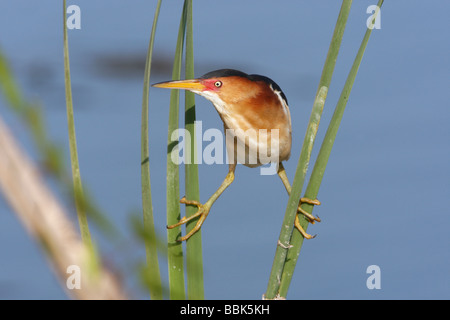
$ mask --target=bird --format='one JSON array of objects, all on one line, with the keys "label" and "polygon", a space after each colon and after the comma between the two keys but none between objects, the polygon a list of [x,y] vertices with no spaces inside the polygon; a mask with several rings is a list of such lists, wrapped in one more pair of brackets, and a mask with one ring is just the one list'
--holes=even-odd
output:
[{"label": "bird", "polygon": [[[229,166],[227,175],[219,187],[204,204],[184,197],[179,201],[187,205],[196,206],[198,209],[196,213],[188,217],[181,218],[178,223],[166,227],[170,229],[180,226],[198,217],[195,227],[183,237],[179,237],[178,241],[186,241],[201,228],[213,205],[220,196],[234,181],[237,162],[252,168],[266,164],[270,162],[276,164],[278,174],[288,194],[291,194],[291,186],[282,162],[288,160],[290,156],[292,143],[292,129],[290,112],[287,99],[280,87],[270,78],[256,74],[249,74],[233,69],[219,69],[194,79],[167,81],[153,84],[152,87],[161,88],[187,90],[203,97],[212,102],[223,123],[226,134],[226,146],[229,158]],[[301,203],[307,203],[313,205],[321,205],[318,199],[300,198],[294,225],[306,240],[316,237],[307,233],[300,224],[299,214],[303,215],[310,223],[321,222],[320,218],[312,215],[301,208]]]}]

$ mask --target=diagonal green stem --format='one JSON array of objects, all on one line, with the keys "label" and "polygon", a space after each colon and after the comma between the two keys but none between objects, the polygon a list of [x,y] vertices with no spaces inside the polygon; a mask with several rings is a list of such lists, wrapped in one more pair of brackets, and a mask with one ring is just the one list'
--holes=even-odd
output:
[{"label": "diagonal green stem", "polygon": [[328,91],[327,87],[323,86],[316,98],[310,118],[296,172],[294,181],[288,203],[279,238],[268,286],[265,297],[269,299],[275,298],[278,291],[278,288],[286,258],[289,241],[291,236],[298,205],[302,190],[302,186],[304,181],[319,124],[323,107]]},{"label": "diagonal green stem", "polygon": [[142,193],[143,217],[145,232],[149,236],[145,237],[146,257],[148,269],[148,275],[151,280],[149,286],[151,298],[157,300],[162,299],[162,289],[157,250],[156,234],[154,225],[150,178],[149,149],[149,134],[148,129],[149,107],[149,93],[151,66],[151,62],[152,58],[154,41],[159,13],[162,0],[159,0],[155,12],[147,54],[145,68],[143,92],[141,128],[141,183]]},{"label": "diagonal green stem", "polygon": [[[179,90],[171,90],[169,116],[167,158],[167,224],[172,225],[176,223],[180,220],[180,210],[179,169],[178,165],[172,161],[172,152],[177,152],[178,141],[172,141],[172,133],[179,128]],[[170,295],[170,299],[185,300],[183,253],[182,243],[177,241],[181,233],[181,227],[176,227],[167,231],[168,243],[169,244],[168,251],[169,285]],[[173,68],[172,79],[179,80],[181,75],[181,69],[186,22],[186,4],[185,2],[180,22]]]},{"label": "diagonal green stem", "polygon": [[330,45],[314,103],[313,108],[304,141],[289,199],[279,238],[279,244],[277,247],[273,264],[265,297],[268,299],[273,299],[279,294],[280,282],[283,273],[285,269],[286,259],[296,213],[299,200],[301,196],[302,189],[312,149],[329,87],[337,58],[346,23],[352,2],[351,0],[344,0],[342,4]]},{"label": "diagonal green stem", "polygon": [[[357,54],[342,91],[329,126],[326,133],[315,164],[305,193],[305,197],[315,199],[317,196],[325,170],[337,133],[349,96],[366,48],[372,29],[367,29]],[[303,243],[303,239],[298,233],[294,232],[291,239],[290,243],[293,247],[288,252],[286,265],[282,274],[279,295],[286,298],[287,293],[292,277],[293,272]],[[312,206],[307,204],[302,204],[302,208],[312,214]],[[305,219],[301,219],[301,225],[306,229],[308,223]],[[380,0],[377,5],[380,9],[384,0]],[[375,13],[374,20],[376,15]]]}]

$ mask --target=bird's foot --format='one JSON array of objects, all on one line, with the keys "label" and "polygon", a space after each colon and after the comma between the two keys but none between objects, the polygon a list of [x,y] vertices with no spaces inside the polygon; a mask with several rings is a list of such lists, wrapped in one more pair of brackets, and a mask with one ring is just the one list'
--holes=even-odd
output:
[{"label": "bird's foot", "polygon": [[305,210],[301,208],[301,204],[304,203],[306,203],[312,205],[320,205],[321,203],[319,200],[315,199],[314,200],[307,198],[301,198],[300,201],[297,211],[302,214],[307,218],[310,223],[314,224],[316,222],[314,221],[321,222],[321,219],[318,217],[316,217],[309,213]]},{"label": "bird's foot", "polygon": [[185,236],[176,240],[180,242],[185,241],[198,231],[199,231],[210,210],[210,205],[206,204],[204,205],[197,201],[193,200],[187,200],[184,196],[179,202],[187,205],[198,206],[198,211],[194,214],[188,217],[184,217],[177,223],[166,227],[169,229],[172,229],[181,225],[185,224],[195,218],[200,217],[197,222],[194,228]]},{"label": "bird's foot", "polygon": [[[307,198],[301,198],[300,201],[297,211],[305,216],[306,219],[312,224],[314,224],[317,220],[317,222],[321,222],[320,218],[314,216],[302,208],[301,207],[301,203],[305,203],[313,205],[319,205],[321,204],[319,200],[315,199],[314,200]],[[313,236],[307,233],[306,232],[300,224],[299,217],[297,213],[295,220],[295,227],[297,228],[304,238],[309,239],[315,238],[317,236],[315,235]]]}]

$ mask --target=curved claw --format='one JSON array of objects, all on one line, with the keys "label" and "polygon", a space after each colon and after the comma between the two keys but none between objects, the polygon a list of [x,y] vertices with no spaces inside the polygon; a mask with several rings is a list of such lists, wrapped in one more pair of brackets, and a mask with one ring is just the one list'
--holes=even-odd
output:
[{"label": "curved claw", "polygon": [[300,203],[297,211],[301,213],[306,217],[307,217],[308,221],[313,224],[317,221],[317,222],[321,222],[321,220],[318,216],[316,217],[302,208],[301,209],[301,204],[304,203],[306,203],[312,205],[320,205],[321,203],[319,200],[315,199],[314,200],[307,198],[301,198],[300,201]]},{"label": "curved claw", "polygon": [[312,239],[316,237],[318,235],[311,235],[307,233],[306,232],[300,224],[299,219],[297,214],[294,225],[296,229],[300,232],[305,239]]},{"label": "curved claw", "polygon": [[321,222],[321,220],[317,215],[317,217],[311,214],[305,210],[303,209],[299,206],[297,211],[305,216],[310,223],[314,224],[316,222],[314,221]]},{"label": "curved claw", "polygon": [[180,199],[180,203],[186,204],[187,205],[191,205],[199,207],[199,208],[203,206],[200,202],[193,200],[187,200],[186,197],[184,197]]},{"label": "curved claw", "polygon": [[201,227],[209,212],[209,208],[197,201],[193,200],[187,200],[184,196],[179,202],[188,205],[193,205],[198,207],[198,211],[194,214],[188,217],[181,218],[179,222],[173,225],[167,226],[167,229],[172,229],[182,225],[198,217],[200,217],[197,222],[193,229],[185,236],[176,240],[179,242],[185,241],[198,231],[199,231]]},{"label": "curved claw", "polygon": [[[319,200],[315,199],[314,200],[307,198],[301,198],[300,201],[297,211],[305,216],[306,219],[312,224],[314,224],[317,220],[317,222],[321,222],[321,220],[318,216],[316,217],[302,208],[301,207],[301,203],[306,203],[312,205],[320,205],[321,203]],[[316,235],[311,235],[307,233],[306,232],[300,224],[298,214],[296,217],[294,226],[297,228],[304,238],[308,239],[312,239],[316,237]]]},{"label": "curved claw", "polygon": [[321,205],[321,202],[317,199],[311,199],[303,197],[303,198],[300,199],[300,204],[303,203],[307,203],[313,205]]}]

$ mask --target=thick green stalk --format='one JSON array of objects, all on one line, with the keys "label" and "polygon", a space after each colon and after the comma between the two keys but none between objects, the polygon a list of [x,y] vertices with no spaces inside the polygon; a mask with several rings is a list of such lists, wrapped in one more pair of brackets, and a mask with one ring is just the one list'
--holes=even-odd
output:
[{"label": "thick green stalk", "polygon": [[[167,162],[167,224],[172,225],[176,223],[180,220],[180,211],[179,168],[178,164],[172,161],[172,152],[178,152],[178,141],[172,141],[172,133],[179,128],[179,90],[171,90],[170,103],[168,133]],[[168,249],[169,287],[171,299],[181,300],[185,299],[183,255],[183,250],[182,243],[177,241],[181,233],[181,227],[176,227],[167,231],[168,241],[169,246]],[[175,55],[173,67],[172,80],[179,80],[181,75],[181,69],[186,22],[186,4],[184,6],[179,28]]]},{"label": "thick green stalk", "polygon": [[[192,200],[200,201],[198,172],[196,142],[195,122],[196,118],[195,105],[195,94],[189,91],[185,91],[185,128],[191,137],[190,150],[186,155],[185,174],[185,191],[187,199]],[[187,294],[189,300],[200,300],[204,299],[203,269],[202,256],[202,245],[201,230],[190,237],[186,245]],[[186,0],[187,15],[186,40],[186,56],[185,75],[186,79],[191,79],[195,77],[194,70],[193,33],[192,0]],[[186,206],[186,216],[188,217],[196,213],[198,208],[191,206]],[[186,229],[186,234],[194,227],[196,221],[192,221],[187,224]],[[190,159],[186,158],[190,155]]]},{"label": "thick green stalk", "polygon": [[154,41],[159,13],[162,0],[158,0],[153,22],[146,60],[145,68],[143,92],[141,128],[141,181],[142,195],[144,230],[148,236],[145,238],[146,256],[148,271],[148,275],[150,280],[150,294],[152,299],[162,299],[162,289],[157,250],[156,234],[154,225],[150,178],[149,149],[149,134],[148,129],[149,107],[149,93],[151,65]]},{"label": "thick green stalk", "polygon": [[[310,157],[316,134],[318,128],[313,126],[318,126],[329,87],[336,62],[347,19],[349,14],[352,2],[351,0],[344,0],[342,4],[335,28],[330,45],[314,103],[306,135],[303,144],[302,149],[286,211],[279,239],[279,244],[277,247],[267,290],[265,295],[267,299],[274,299],[279,292],[280,280],[285,269],[286,259],[291,237],[293,224],[297,210],[296,210],[301,193]],[[294,231],[294,234],[299,233]]]},{"label": "thick green stalk", "polygon": [[[326,133],[316,161],[307,187],[305,193],[305,197],[316,199],[325,170],[338,130],[349,96],[366,48],[372,30],[368,28],[363,39],[342,91],[329,126]],[[293,272],[303,243],[303,237],[294,231],[290,243],[293,247],[288,252],[286,265],[282,274],[279,295],[286,298],[287,293],[292,277]],[[302,208],[312,214],[312,205],[302,204]],[[305,219],[301,219],[301,224],[305,229],[308,223]],[[377,5],[380,9],[384,0],[380,0]]]},{"label": "thick green stalk", "polygon": [[73,107],[71,84],[68,40],[66,19],[67,21],[66,12],[66,0],[63,0],[63,35],[64,57],[65,84],[66,102],[68,125],[68,130],[71,162],[73,181],[75,202],[82,239],[84,244],[93,251],[93,246],[89,229],[87,217],[84,197],[80,172],[78,159],[76,138]]},{"label": "thick green stalk", "polygon": [[272,299],[276,297],[278,290],[279,283],[285,262],[293,227],[298,205],[302,190],[303,183],[305,178],[311,154],[318,128],[324,104],[328,91],[327,87],[323,86],[316,97],[305,136],[293,184],[280,234],[273,264],[265,297],[268,299]]}]

